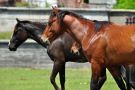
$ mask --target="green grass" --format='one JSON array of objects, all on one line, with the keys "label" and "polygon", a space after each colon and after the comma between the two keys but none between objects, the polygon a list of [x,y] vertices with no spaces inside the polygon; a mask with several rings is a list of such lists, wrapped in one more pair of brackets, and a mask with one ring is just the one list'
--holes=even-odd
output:
[{"label": "green grass", "polygon": [[[50,75],[51,71],[51,69],[39,69],[21,68],[0,68],[0,90],[54,90],[49,80]],[[89,90],[90,72],[90,70],[88,69],[67,69],[66,72],[66,90]],[[112,78],[110,74],[108,74],[108,78],[102,89],[103,90],[119,90],[117,86]],[[59,84],[58,76],[56,82]]]},{"label": "green grass", "polygon": [[10,39],[11,37],[12,32],[0,32],[0,39]]}]

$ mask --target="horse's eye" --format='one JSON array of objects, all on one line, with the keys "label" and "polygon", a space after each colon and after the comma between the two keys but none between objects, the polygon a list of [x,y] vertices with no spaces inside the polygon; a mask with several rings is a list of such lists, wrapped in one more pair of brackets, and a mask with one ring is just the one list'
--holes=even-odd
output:
[{"label": "horse's eye", "polygon": [[50,30],[51,33],[55,33],[55,31],[54,30]]},{"label": "horse's eye", "polygon": [[51,24],[52,23],[48,22],[48,26],[51,26]]},{"label": "horse's eye", "polygon": [[53,16],[56,16],[55,12],[54,14],[53,12]]},{"label": "horse's eye", "polygon": [[17,30],[13,33],[17,34],[18,32],[18,30]]},{"label": "horse's eye", "polygon": [[48,22],[48,26],[51,26],[52,22]]},{"label": "horse's eye", "polygon": [[24,31],[22,29],[18,29],[18,31]]}]

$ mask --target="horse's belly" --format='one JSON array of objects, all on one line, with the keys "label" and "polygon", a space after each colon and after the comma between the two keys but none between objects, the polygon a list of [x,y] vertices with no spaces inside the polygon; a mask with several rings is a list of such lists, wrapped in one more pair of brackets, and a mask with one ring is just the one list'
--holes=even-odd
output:
[{"label": "horse's belly", "polygon": [[131,64],[135,64],[135,52],[131,53],[126,53],[120,54],[114,53],[108,54],[107,58],[108,57],[106,60],[106,64],[121,64],[126,65]]}]

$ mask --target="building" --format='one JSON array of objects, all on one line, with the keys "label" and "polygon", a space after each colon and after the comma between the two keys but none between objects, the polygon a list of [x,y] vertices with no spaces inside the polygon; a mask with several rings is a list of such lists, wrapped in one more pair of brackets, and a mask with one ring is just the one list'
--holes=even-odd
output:
[{"label": "building", "polygon": [[116,4],[116,0],[58,0],[58,6],[60,7],[64,7],[77,8],[112,8],[113,5]]},{"label": "building", "polygon": [[14,6],[14,0],[0,0],[0,6],[11,6],[9,5]]},{"label": "building", "polygon": [[15,6],[15,3],[18,2],[26,2],[28,0],[0,0],[0,6]]},{"label": "building", "polygon": [[89,4],[91,8],[112,8],[114,4],[115,5],[116,4],[116,0],[89,0]]},{"label": "building", "polygon": [[112,8],[115,3],[116,5],[116,0],[0,0],[0,6],[15,6],[16,4],[16,2],[24,2],[28,4],[28,7],[39,7],[43,8],[48,7],[46,8],[50,7],[55,6],[61,7],[72,8],[100,8],[98,9],[105,8]]}]

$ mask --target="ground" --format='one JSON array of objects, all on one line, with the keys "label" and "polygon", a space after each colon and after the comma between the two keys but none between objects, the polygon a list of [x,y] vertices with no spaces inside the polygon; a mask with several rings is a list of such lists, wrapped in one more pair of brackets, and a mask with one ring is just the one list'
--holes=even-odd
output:
[{"label": "ground", "polygon": [[[51,69],[41,69],[23,68],[0,68],[0,90],[54,90],[49,80],[50,75],[51,71]],[[88,68],[83,68],[75,69],[69,68],[67,69],[66,70],[66,90],[89,90],[90,73],[90,69]],[[109,73],[108,71],[107,74],[108,77],[106,82],[101,90],[119,90],[119,89]],[[57,82],[59,85],[59,80],[58,82],[59,77],[57,77]]]}]

